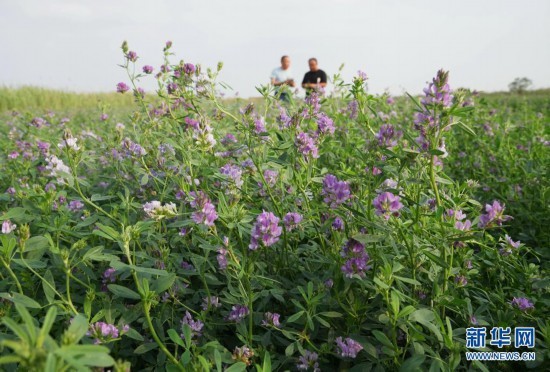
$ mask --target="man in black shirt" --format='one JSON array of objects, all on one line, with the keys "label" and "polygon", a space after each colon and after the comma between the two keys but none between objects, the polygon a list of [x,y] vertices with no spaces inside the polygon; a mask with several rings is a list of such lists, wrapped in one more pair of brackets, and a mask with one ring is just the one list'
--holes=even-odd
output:
[{"label": "man in black shirt", "polygon": [[308,61],[310,71],[305,74],[302,82],[302,86],[306,91],[306,95],[309,95],[312,90],[322,87],[324,88],[327,84],[327,77],[326,73],[322,70],[318,68],[318,62],[316,58],[310,58]]}]

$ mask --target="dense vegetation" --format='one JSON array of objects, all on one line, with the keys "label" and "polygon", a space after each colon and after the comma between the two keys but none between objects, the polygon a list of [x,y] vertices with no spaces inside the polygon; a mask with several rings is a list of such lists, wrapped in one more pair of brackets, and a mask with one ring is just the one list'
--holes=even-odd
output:
[{"label": "dense vegetation", "polygon": [[[550,341],[548,260],[550,187],[548,179],[550,109],[548,95],[484,95],[452,88],[452,75],[440,70],[419,98],[375,96],[365,91],[366,75],[360,72],[349,85],[334,76],[334,92],[318,93],[281,105],[269,88],[264,86],[262,104],[247,104],[244,100],[224,101],[218,96],[216,77],[222,65],[212,71],[187,62],[171,63],[170,44],[165,47],[165,63],[158,71],[144,63],[124,44],[122,49],[131,80],[117,85],[121,97],[134,96],[135,110],[128,114],[120,98],[78,112],[59,103],[55,112],[40,107],[7,113],[1,121],[0,190],[0,265],[0,362],[6,370],[54,371],[109,367],[119,370],[311,370],[491,370],[542,369],[548,366]],[[536,327],[535,350],[536,362],[471,362],[466,360],[466,327]],[[139,81],[154,75],[163,89],[153,97],[139,89]],[[513,351],[513,346],[489,346],[482,350]]]}]

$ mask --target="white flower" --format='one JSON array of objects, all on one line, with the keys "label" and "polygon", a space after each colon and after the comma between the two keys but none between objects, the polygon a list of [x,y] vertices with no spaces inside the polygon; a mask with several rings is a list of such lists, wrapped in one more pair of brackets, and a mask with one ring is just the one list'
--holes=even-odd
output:
[{"label": "white flower", "polygon": [[2,224],[2,233],[4,234],[8,234],[15,230],[17,226],[17,225],[13,223],[9,220],[5,220]]},{"label": "white flower", "polygon": [[168,203],[163,206],[160,201],[151,201],[143,205],[143,209],[147,216],[156,220],[160,220],[164,218],[168,218],[173,217],[177,215],[177,206],[173,203]]},{"label": "white flower", "polygon": [[70,168],[64,164],[62,160],[58,158],[53,154],[46,159],[48,163],[46,169],[51,171],[49,176],[57,177],[58,182],[63,183],[65,182],[65,176],[70,174]]},{"label": "white flower", "polygon": [[58,144],[58,147],[61,149],[65,147],[66,146],[76,151],[80,149],[80,145],[79,147],[76,143],[78,139],[73,137],[69,137],[65,139],[64,139],[62,143]]}]

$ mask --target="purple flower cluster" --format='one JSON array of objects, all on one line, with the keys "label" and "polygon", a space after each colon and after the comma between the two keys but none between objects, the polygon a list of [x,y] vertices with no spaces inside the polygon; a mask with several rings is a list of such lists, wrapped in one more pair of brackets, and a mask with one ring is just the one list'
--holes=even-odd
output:
[{"label": "purple flower cluster", "polygon": [[121,142],[121,146],[126,157],[136,157],[145,156],[147,153],[143,147],[129,139],[130,138],[126,138]]},{"label": "purple flower cluster", "polygon": [[[187,311],[186,310],[185,316],[182,318],[181,323],[182,327],[186,324],[189,326],[192,332],[192,338],[197,337],[197,338],[201,336],[202,334],[202,330],[204,326],[204,323],[199,320],[194,320],[191,314]],[[184,334],[182,332],[181,337],[184,338]]]},{"label": "purple flower cluster", "polygon": [[192,218],[195,223],[200,224],[204,224],[207,226],[213,226],[215,221],[218,217],[216,210],[214,205],[205,193],[201,191],[197,192],[199,193],[190,192],[191,199],[190,204],[195,210],[192,214]]},{"label": "purple flower cluster", "polygon": [[343,231],[344,229],[344,224],[343,220],[339,217],[336,217],[333,222],[332,224],[332,228],[337,231]]},{"label": "purple flower cluster", "polygon": [[376,209],[376,215],[383,215],[386,220],[389,219],[390,215],[398,216],[398,211],[404,206],[400,201],[400,197],[389,192],[383,192],[376,197],[373,201],[373,204]]},{"label": "purple flower cluster", "polygon": [[72,212],[77,212],[83,209],[84,208],[84,204],[81,201],[77,200],[72,200],[74,201],[70,201],[68,205],[68,209]]},{"label": "purple flower cluster", "polygon": [[239,189],[243,184],[243,180],[241,179],[242,175],[242,169],[238,166],[229,163],[220,168],[221,175],[222,174],[226,176],[233,181],[235,186]]},{"label": "purple flower cluster", "polygon": [[207,311],[209,307],[213,308],[217,308],[221,307],[222,304],[219,301],[219,297],[215,296],[209,296],[211,297],[207,297],[203,298],[203,302],[201,306],[202,310]]},{"label": "purple flower cluster", "polygon": [[233,306],[232,305],[232,309],[228,315],[226,319],[226,320],[235,322],[239,322],[243,319],[249,314],[249,310],[247,306],[238,304]]},{"label": "purple flower cluster", "polygon": [[363,349],[363,346],[356,341],[348,337],[344,340],[339,336],[335,341],[339,349],[338,353],[343,357],[355,358],[359,352]]},{"label": "purple flower cluster", "polygon": [[379,132],[376,135],[377,140],[380,147],[391,149],[397,145],[397,139],[401,137],[402,133],[399,131],[396,132],[394,126],[390,124],[383,124],[380,128]]},{"label": "purple flower cluster", "polygon": [[513,217],[503,214],[505,205],[501,205],[499,201],[494,200],[492,204],[486,204],[485,207],[486,214],[482,214],[479,218],[478,226],[481,228],[485,228],[495,226],[501,226],[503,222],[510,220]]},{"label": "purple flower cluster", "polygon": [[242,362],[249,366],[252,362],[250,359],[254,356],[254,352],[249,348],[247,346],[244,346],[240,347],[235,347],[232,357],[233,360]]},{"label": "purple flower cluster", "polygon": [[299,357],[298,362],[299,360],[299,362],[296,366],[298,370],[302,370],[306,371],[310,368],[312,368],[314,372],[320,372],[321,370],[319,367],[318,359],[318,355],[316,352],[312,352],[308,350],[305,350],[304,355]]},{"label": "purple flower cluster", "polygon": [[423,91],[424,91],[425,96],[422,100],[422,104],[426,106],[431,105],[436,105],[444,107],[449,107],[452,102],[452,95],[450,87],[448,83],[448,72],[441,69],[437,73],[436,77],[432,81]]},{"label": "purple flower cluster", "polygon": [[370,258],[365,249],[364,245],[358,241],[354,239],[349,239],[347,243],[343,246],[341,254],[346,260],[344,264],[341,268],[346,277],[351,278],[355,274],[362,278],[365,277],[365,272],[371,268],[367,264]]},{"label": "purple flower cluster", "polygon": [[466,286],[468,282],[467,278],[463,275],[457,275],[454,280],[458,287],[459,286]]},{"label": "purple flower cluster", "polygon": [[347,201],[351,197],[351,193],[349,184],[345,181],[339,181],[335,176],[331,174],[327,174],[323,180],[323,188],[321,193],[324,197],[324,202],[329,204],[332,209],[336,208],[341,204]]},{"label": "purple flower cluster", "polygon": [[280,327],[280,314],[276,313],[266,312],[264,315],[264,320],[262,320],[262,325],[267,327],[269,326]]},{"label": "purple flower cluster", "polygon": [[298,147],[298,151],[304,156],[306,160],[313,158],[315,159],[319,157],[318,150],[315,139],[310,136],[304,132],[300,132],[296,138],[296,146]]},{"label": "purple flower cluster", "polygon": [[225,270],[227,267],[228,262],[227,261],[227,256],[228,250],[224,248],[220,248],[216,251],[218,252],[217,258],[218,264],[220,270]]},{"label": "purple flower cluster", "polygon": [[107,290],[107,284],[116,282],[116,269],[109,267],[110,268],[106,269],[102,275],[102,290],[106,292]]},{"label": "purple flower cluster", "polygon": [[267,247],[271,246],[277,242],[282,232],[282,229],[279,225],[279,218],[275,216],[272,212],[267,212],[263,211],[257,218],[255,223],[252,229],[251,236],[251,242],[249,246],[249,250],[256,250],[262,244]]},{"label": "purple flower cluster", "polygon": [[501,247],[502,247],[499,251],[502,256],[507,256],[513,253],[514,251],[518,249],[521,243],[520,241],[514,242],[511,238],[511,237],[506,234],[505,237],[505,241],[501,243]]},{"label": "purple flower cluster", "polygon": [[320,113],[317,118],[318,132],[322,134],[334,134],[335,130],[335,128],[333,120],[324,113]]},{"label": "purple flower cluster", "polygon": [[123,93],[127,92],[130,88],[128,85],[123,82],[119,82],[116,87],[118,93]]},{"label": "purple flower cluster", "polygon": [[283,222],[285,226],[287,231],[291,231],[297,227],[301,222],[303,218],[301,214],[294,212],[289,212],[283,217]]},{"label": "purple flower cluster", "polygon": [[527,311],[533,309],[534,309],[534,305],[529,299],[520,297],[518,298],[514,297],[509,303],[514,307],[515,307],[522,311]]},{"label": "purple flower cluster", "polygon": [[[105,343],[118,338],[120,335],[120,331],[115,325],[103,322],[97,322],[91,325],[86,335],[90,336],[95,338],[94,344]],[[121,332],[126,332],[130,329],[128,326],[124,326]]]}]

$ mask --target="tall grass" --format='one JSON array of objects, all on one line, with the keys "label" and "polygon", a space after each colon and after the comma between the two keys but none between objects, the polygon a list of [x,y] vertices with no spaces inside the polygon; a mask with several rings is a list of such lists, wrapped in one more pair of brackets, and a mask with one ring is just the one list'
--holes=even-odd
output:
[{"label": "tall grass", "polygon": [[38,87],[28,86],[24,86],[19,88],[0,87],[0,113],[13,110],[22,111],[51,110],[57,111],[94,109],[103,104],[108,104],[110,108],[130,108],[133,104],[133,98],[131,94],[127,94],[123,95],[115,93],[79,93],[49,89]]}]

